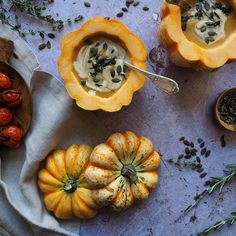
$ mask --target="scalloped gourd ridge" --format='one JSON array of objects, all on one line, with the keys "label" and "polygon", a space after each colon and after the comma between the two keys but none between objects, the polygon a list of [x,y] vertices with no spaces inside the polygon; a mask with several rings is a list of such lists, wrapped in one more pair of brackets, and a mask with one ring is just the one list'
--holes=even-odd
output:
[{"label": "scalloped gourd ridge", "polygon": [[86,39],[95,35],[104,35],[110,37],[117,38],[126,48],[129,54],[132,64],[140,68],[145,70],[146,66],[145,62],[147,57],[147,52],[144,43],[123,24],[119,21],[114,19],[105,19],[102,17],[94,17],[88,21],[78,30],[69,33],[62,39],[61,46],[62,51],[58,61],[58,67],[61,76],[65,82],[65,86],[70,97],[75,100],[77,105],[82,108],[88,110],[96,110],[101,109],[105,111],[112,112],[120,110],[122,106],[129,105],[131,102],[134,92],[140,89],[144,86],[146,80],[144,76],[134,71],[129,71],[127,78],[124,84],[109,97],[105,98],[95,95],[90,94],[84,89],[76,75],[73,67],[73,63],[80,47]]}]

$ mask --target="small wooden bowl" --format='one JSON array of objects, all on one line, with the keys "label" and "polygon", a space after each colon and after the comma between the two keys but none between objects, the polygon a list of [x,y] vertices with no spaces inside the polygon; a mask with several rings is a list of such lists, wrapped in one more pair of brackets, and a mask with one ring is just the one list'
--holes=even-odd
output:
[{"label": "small wooden bowl", "polygon": [[216,102],[215,109],[216,117],[218,122],[226,129],[230,131],[236,132],[236,124],[229,124],[223,121],[221,118],[220,114],[219,109],[222,99],[226,96],[230,94],[236,94],[236,87],[232,88],[226,90],[222,92],[224,93],[221,93]]}]

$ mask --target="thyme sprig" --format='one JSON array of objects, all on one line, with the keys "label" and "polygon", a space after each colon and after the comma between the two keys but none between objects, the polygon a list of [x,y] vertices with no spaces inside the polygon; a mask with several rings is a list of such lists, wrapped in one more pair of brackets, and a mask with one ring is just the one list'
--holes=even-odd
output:
[{"label": "thyme sprig", "polygon": [[226,218],[222,220],[215,223],[214,225],[207,228],[202,231],[197,233],[196,236],[205,236],[212,232],[213,231],[215,231],[221,229],[225,224],[229,224],[231,225],[236,222],[236,212],[231,212],[229,217]]},{"label": "thyme sprig", "polygon": [[24,37],[28,34],[34,35],[40,32],[32,30],[28,30],[28,32],[23,32],[21,29],[21,25],[19,21],[20,17],[18,17],[18,12],[25,14],[37,19],[38,20],[45,22],[50,26],[53,31],[59,31],[63,29],[65,24],[71,24],[72,20],[76,22],[83,20],[83,16],[81,15],[76,16],[74,19],[68,19],[64,20],[60,19],[57,19],[51,15],[43,13],[46,9],[47,4],[54,3],[54,0],[43,0],[41,4],[37,4],[35,0],[8,0],[8,3],[11,4],[9,11],[6,7],[3,1],[4,0],[0,0],[0,21],[4,24],[8,24],[14,30],[18,31],[19,34]]},{"label": "thyme sprig", "polygon": [[235,178],[236,178],[236,164],[226,165],[226,170],[224,170],[225,176],[221,177],[214,177],[210,178],[210,180],[205,182],[205,185],[210,187],[207,188],[202,192],[196,196],[195,197],[195,202],[187,207],[184,211],[184,213],[185,215],[198,205],[205,196],[210,195],[214,192],[218,190],[221,192],[225,185],[229,183]]}]

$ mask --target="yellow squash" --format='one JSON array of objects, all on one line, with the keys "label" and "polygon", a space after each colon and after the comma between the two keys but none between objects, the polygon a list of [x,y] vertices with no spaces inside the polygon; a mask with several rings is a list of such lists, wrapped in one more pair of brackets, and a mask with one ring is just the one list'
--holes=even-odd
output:
[{"label": "yellow squash", "polygon": [[123,134],[119,133],[116,133],[110,136],[106,142],[95,147],[90,157],[90,164],[85,172],[85,176],[90,185],[93,187],[92,196],[96,203],[100,206],[111,205],[114,210],[121,210],[127,208],[133,203],[135,199],[143,200],[148,198],[149,194],[149,190],[156,187],[158,180],[158,176],[157,169],[160,164],[160,158],[157,152],[154,151],[152,142],[147,137],[138,137],[133,133],[128,131]]},{"label": "yellow squash", "polygon": [[101,109],[105,111],[112,112],[120,110],[122,106],[130,104],[134,93],[136,91],[143,87],[145,83],[145,77],[142,75],[134,71],[129,71],[126,82],[110,96],[105,98],[98,95],[89,94],[83,87],[78,76],[73,67],[73,64],[80,48],[82,46],[86,39],[96,36],[104,36],[116,41],[122,45],[127,50],[132,63],[134,65],[142,69],[146,69],[146,65],[145,63],[147,56],[147,52],[143,42],[124,25],[120,21],[113,19],[105,19],[102,17],[94,17],[88,21],[78,30],[68,33],[63,39],[61,43],[61,54],[58,62],[58,66],[61,76],[65,82],[65,86],[71,98],[76,100],[77,105],[86,110],[96,110]]},{"label": "yellow squash", "polygon": [[[175,64],[184,67],[192,67],[198,70],[209,70],[217,68],[223,66],[225,63],[230,62],[236,59],[236,30],[233,31],[221,44],[214,47],[205,48],[191,41],[187,38],[182,30],[181,23],[181,11],[180,7],[175,5],[169,4],[164,1],[161,10],[161,22],[160,27],[158,31],[158,35],[159,41],[162,46],[168,50],[171,61]],[[228,0],[233,9],[233,14],[236,14],[236,0]]]},{"label": "yellow squash", "polygon": [[46,206],[49,211],[53,211],[56,217],[62,219],[69,219],[73,217],[77,217],[83,219],[91,218],[95,216],[98,208],[91,196],[91,191],[88,187],[88,184],[84,177],[84,173],[89,162],[89,157],[91,153],[92,149],[89,145],[72,145],[66,150],[57,150],[50,154],[47,158],[45,167],[39,171],[38,178],[38,183],[39,187],[44,194],[44,201]]}]

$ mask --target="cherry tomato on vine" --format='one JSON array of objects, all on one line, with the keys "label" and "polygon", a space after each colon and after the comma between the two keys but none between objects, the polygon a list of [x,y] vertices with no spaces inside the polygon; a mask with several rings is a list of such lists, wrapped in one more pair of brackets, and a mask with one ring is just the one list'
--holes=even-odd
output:
[{"label": "cherry tomato on vine", "polygon": [[0,126],[4,126],[7,125],[12,121],[13,115],[10,109],[6,108],[0,108]]},{"label": "cherry tomato on vine", "polygon": [[22,129],[16,126],[9,126],[7,127],[2,129],[2,130],[0,134],[0,139],[2,143],[3,144],[8,147],[13,148],[18,148],[20,144],[21,138],[22,140],[23,133]]},{"label": "cherry tomato on vine", "polygon": [[2,103],[6,104],[7,106],[11,108],[15,108],[22,104],[22,98],[20,92],[15,91],[17,90],[10,89],[12,90],[7,90],[2,93],[1,98]]},{"label": "cherry tomato on vine", "polygon": [[6,90],[10,88],[11,88],[12,84],[12,83],[9,77],[6,75],[2,73],[0,73],[0,89],[1,91]]}]

